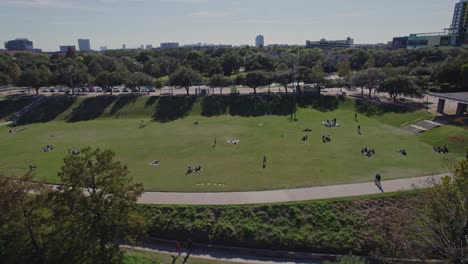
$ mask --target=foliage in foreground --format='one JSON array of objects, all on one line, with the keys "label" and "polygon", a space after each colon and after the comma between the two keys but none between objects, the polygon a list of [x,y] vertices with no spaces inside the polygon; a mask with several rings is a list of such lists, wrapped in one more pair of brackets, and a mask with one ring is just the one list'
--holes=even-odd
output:
[{"label": "foliage in foreground", "polygon": [[82,150],[80,155],[71,155],[65,158],[65,163],[58,175],[64,185],[55,191],[40,183],[31,183],[32,173],[17,180],[6,178],[0,178],[0,224],[1,228],[0,237],[0,262],[5,263],[122,263],[123,255],[119,247],[119,240],[125,239],[130,242],[134,241],[135,237],[142,234],[146,225],[145,220],[134,213],[133,206],[143,190],[141,185],[131,183],[131,179],[127,177],[127,168],[118,162],[113,161],[114,155],[111,151],[92,150],[88,148]]}]

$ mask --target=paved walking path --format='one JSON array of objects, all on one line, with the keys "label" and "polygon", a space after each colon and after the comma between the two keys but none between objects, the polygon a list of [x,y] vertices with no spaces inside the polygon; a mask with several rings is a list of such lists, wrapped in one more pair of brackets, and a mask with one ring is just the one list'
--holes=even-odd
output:
[{"label": "paved walking path", "polygon": [[[373,181],[369,183],[360,183],[308,188],[252,192],[231,192],[209,193],[186,193],[164,192],[144,192],[137,203],[144,204],[163,204],[172,205],[176,204],[185,205],[229,205],[279,203],[286,202],[315,200],[376,194],[381,193]],[[394,192],[406,190],[421,189],[431,187],[435,181],[441,180],[440,178],[450,174],[446,173],[437,175],[385,181],[381,183],[382,187],[385,192]]]}]

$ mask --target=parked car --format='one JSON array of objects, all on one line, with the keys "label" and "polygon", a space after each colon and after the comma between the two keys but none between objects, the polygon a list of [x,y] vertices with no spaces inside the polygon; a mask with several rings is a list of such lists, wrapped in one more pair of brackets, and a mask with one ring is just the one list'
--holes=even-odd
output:
[{"label": "parked car", "polygon": [[88,92],[95,92],[95,88],[93,87],[89,87],[88,90]]},{"label": "parked car", "polygon": [[149,88],[148,91],[151,92],[156,92],[156,89],[154,88]]},{"label": "parked car", "polygon": [[113,88],[112,91],[117,93],[120,92],[119,88]]},{"label": "parked car", "polygon": [[58,88],[57,91],[63,93],[65,92],[65,89],[61,88]]},{"label": "parked car", "polygon": [[121,91],[126,93],[129,92],[131,91],[127,88],[125,88]]},{"label": "parked car", "polygon": [[47,89],[42,89],[41,91],[45,93],[45,92],[49,92],[49,90]]},{"label": "parked car", "polygon": [[57,91],[53,88],[52,87],[49,91],[52,93],[55,93]]},{"label": "parked car", "polygon": [[96,87],[94,88],[95,92],[99,92],[99,93],[103,92],[103,89],[99,87]]},{"label": "parked car", "polygon": [[140,91],[136,88],[132,88],[131,91],[132,92],[138,92]]}]

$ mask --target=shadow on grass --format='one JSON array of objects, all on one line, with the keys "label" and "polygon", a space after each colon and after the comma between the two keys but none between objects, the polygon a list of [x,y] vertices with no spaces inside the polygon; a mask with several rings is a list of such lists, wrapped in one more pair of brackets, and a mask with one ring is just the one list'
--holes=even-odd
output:
[{"label": "shadow on grass", "polygon": [[21,116],[16,123],[21,124],[44,123],[49,122],[57,118],[61,114],[71,107],[75,103],[77,99],[76,97],[62,96],[52,96],[47,98],[47,101]]},{"label": "shadow on grass", "polygon": [[386,113],[398,113],[402,114],[406,113],[413,112],[424,109],[424,104],[420,103],[410,102],[403,103],[383,102],[374,101],[362,99],[355,99],[355,107],[356,111],[367,116],[375,116],[382,115]]},{"label": "shadow on grass", "polygon": [[96,97],[88,98],[83,101],[75,110],[74,108],[72,113],[68,119],[68,122],[73,122],[86,121],[94,119],[99,117],[105,110],[108,107],[117,99],[113,96],[98,96]]},{"label": "shadow on grass", "polygon": [[118,98],[114,104],[110,112],[112,115],[114,114],[129,104],[133,104],[140,96],[141,95],[135,94],[131,95],[123,95],[116,97]]},{"label": "shadow on grass", "polygon": [[157,101],[160,98],[157,96],[151,96],[147,101],[145,104],[145,108],[153,106]]},{"label": "shadow on grass", "polygon": [[39,99],[39,97],[33,96],[7,96],[5,99],[0,101],[0,119],[4,119],[18,112],[25,107],[31,104],[35,101]]},{"label": "shadow on grass", "polygon": [[189,115],[196,98],[196,96],[168,96],[159,98],[156,111],[154,115],[153,114],[153,119],[160,122],[168,122],[173,121],[186,116]]}]

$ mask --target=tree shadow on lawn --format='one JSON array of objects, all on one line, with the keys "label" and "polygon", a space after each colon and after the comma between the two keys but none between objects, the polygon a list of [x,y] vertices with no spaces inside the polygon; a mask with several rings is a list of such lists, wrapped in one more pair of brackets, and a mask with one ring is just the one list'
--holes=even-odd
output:
[{"label": "tree shadow on lawn", "polygon": [[160,122],[168,122],[173,121],[186,116],[189,115],[190,112],[197,97],[195,96],[167,96],[163,97],[160,97],[158,101],[156,111],[153,117],[154,120]]},{"label": "tree shadow on lawn", "polygon": [[152,96],[146,101],[145,106],[145,108],[153,106],[157,101],[160,98],[157,96]]},{"label": "tree shadow on lawn", "polygon": [[114,104],[110,112],[111,114],[112,116],[127,105],[129,104],[133,104],[141,95],[135,94],[131,95],[120,95],[117,100]]},{"label": "tree shadow on lawn", "polygon": [[355,99],[355,108],[357,112],[364,114],[369,117],[372,116],[377,116],[382,115],[386,113],[399,113],[401,114],[418,111],[424,109],[424,104],[422,103],[410,102],[402,103],[384,102],[374,101],[362,99]]},{"label": "tree shadow on lawn", "polygon": [[24,96],[16,95],[14,96],[10,95],[5,98],[5,99],[0,101],[0,119],[4,119],[18,112],[25,107],[31,104],[35,101],[40,99],[40,97],[32,96]]},{"label": "tree shadow on lawn", "polygon": [[73,111],[68,119],[68,122],[73,122],[86,121],[98,118],[105,110],[108,107],[117,99],[113,96],[98,96],[96,97],[87,98],[75,109]]},{"label": "tree shadow on lawn", "polygon": [[64,96],[52,96],[48,97],[46,102],[28,112],[23,115],[18,119],[17,123],[22,125],[36,123],[44,123],[49,122],[57,118],[61,114],[71,107],[75,103],[77,99],[76,97]]}]

